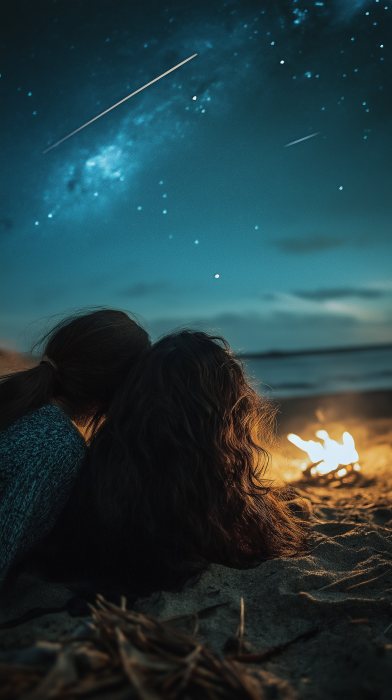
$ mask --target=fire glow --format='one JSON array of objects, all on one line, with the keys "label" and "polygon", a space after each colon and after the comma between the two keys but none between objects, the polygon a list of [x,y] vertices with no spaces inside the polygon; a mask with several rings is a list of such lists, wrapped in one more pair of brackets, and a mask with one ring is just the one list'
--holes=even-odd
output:
[{"label": "fire glow", "polygon": [[[311,440],[306,441],[294,434],[289,434],[287,437],[289,441],[307,453],[313,465],[310,470],[311,476],[322,476],[334,471],[339,478],[343,478],[349,471],[346,467],[352,465],[349,470],[360,471],[360,467],[357,462],[358,456],[353,438],[348,432],[344,432],[342,438],[342,445],[330,438],[326,430],[320,430],[316,432],[316,436],[322,439],[324,444]],[[336,471],[341,464],[342,468]]]}]

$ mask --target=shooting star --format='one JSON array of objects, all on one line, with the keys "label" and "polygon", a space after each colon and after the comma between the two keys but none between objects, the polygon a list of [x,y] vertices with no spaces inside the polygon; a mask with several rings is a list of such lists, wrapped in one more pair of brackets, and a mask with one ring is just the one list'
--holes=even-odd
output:
[{"label": "shooting star", "polygon": [[42,152],[44,154],[57,146],[104,115],[118,106],[133,96],[159,80],[192,59],[197,56],[197,52],[195,54],[186,59],[167,71],[135,91],[121,100],[98,115],[86,123],[76,129],[72,132],[55,143]]},{"label": "shooting star", "polygon": [[294,141],[287,144],[283,147],[287,147],[303,141],[311,138],[319,134],[321,132],[316,132],[312,134]]}]

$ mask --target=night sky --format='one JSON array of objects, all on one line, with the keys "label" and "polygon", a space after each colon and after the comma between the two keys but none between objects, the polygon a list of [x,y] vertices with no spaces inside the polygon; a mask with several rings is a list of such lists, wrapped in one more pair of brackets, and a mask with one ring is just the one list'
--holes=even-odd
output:
[{"label": "night sky", "polygon": [[[227,337],[235,350],[258,351],[355,345],[392,342],[392,237],[391,233],[392,191],[391,78],[392,0],[353,0],[240,2],[137,0],[3,0],[1,30],[2,170],[0,238],[1,252],[1,344],[25,349],[27,326],[34,320],[81,306],[102,305],[126,309],[138,314],[154,336],[184,323],[217,330]],[[46,148],[111,105],[197,51],[198,56],[46,154]],[[286,145],[314,133],[312,138]]]}]

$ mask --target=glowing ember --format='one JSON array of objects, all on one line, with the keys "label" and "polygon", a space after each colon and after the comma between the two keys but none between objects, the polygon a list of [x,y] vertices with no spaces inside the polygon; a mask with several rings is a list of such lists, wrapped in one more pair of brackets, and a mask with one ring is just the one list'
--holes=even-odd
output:
[{"label": "glowing ember", "polygon": [[[337,469],[339,465],[350,465],[354,464],[353,469],[358,472],[361,467],[357,464],[358,456],[353,438],[348,432],[344,432],[342,437],[343,443],[341,444],[331,439],[325,430],[318,430],[315,435],[324,441],[324,445],[313,440],[305,441],[295,434],[290,434],[287,436],[288,440],[307,453],[309,457],[314,465],[309,472],[314,476],[319,475],[324,475]],[[337,472],[337,476],[341,478],[347,474],[347,469],[342,468]]]}]

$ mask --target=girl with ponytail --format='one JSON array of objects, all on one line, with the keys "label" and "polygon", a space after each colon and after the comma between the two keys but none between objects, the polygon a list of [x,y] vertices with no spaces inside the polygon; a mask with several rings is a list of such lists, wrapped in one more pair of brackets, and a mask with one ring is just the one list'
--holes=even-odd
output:
[{"label": "girl with ponytail", "polygon": [[76,426],[93,438],[116,392],[135,364],[151,346],[146,332],[123,311],[100,309],[87,313],[79,313],[58,323],[43,339],[44,353],[38,366],[2,377],[0,381],[0,586],[12,562],[17,561],[51,530],[69,495],[86,455],[86,443]]}]

